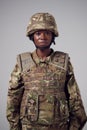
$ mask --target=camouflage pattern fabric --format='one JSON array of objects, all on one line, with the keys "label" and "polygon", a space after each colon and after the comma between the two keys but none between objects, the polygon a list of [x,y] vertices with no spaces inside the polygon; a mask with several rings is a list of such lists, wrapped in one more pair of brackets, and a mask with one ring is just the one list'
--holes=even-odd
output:
[{"label": "camouflage pattern fabric", "polygon": [[53,32],[56,37],[59,36],[59,33],[57,29],[57,25],[55,20],[53,16],[51,14],[47,13],[37,13],[33,15],[30,19],[28,26],[27,25],[26,35],[29,36],[38,30],[45,30],[43,29],[48,30],[52,32]]},{"label": "camouflage pattern fabric", "polygon": [[[64,118],[66,123],[67,122],[69,114],[68,113],[67,103],[66,100],[66,96],[64,92],[64,88],[66,72],[66,63],[65,61],[66,55],[59,53],[52,53],[55,54],[51,56],[51,60],[49,57],[44,61],[37,61],[36,56],[35,57],[36,62],[39,62],[39,64],[35,65],[28,70],[26,69],[27,70],[23,72],[23,78],[25,85],[25,91],[23,97],[22,104],[21,102],[22,111],[20,111],[20,115],[23,116],[29,115],[27,117],[30,122],[35,122],[36,120],[36,124],[49,125],[55,123],[55,124],[57,123],[58,125],[60,115],[61,115],[61,119],[64,123]],[[57,109],[59,108],[61,110],[59,110],[60,112],[58,114]],[[59,60],[61,62],[59,62],[55,60]],[[64,105],[64,108],[61,106]],[[55,58],[55,59],[53,58],[54,56]],[[58,64],[58,65],[56,64],[57,62]],[[62,94],[62,98],[61,96]],[[34,58],[34,55],[33,56]],[[25,60],[24,61],[25,63]],[[26,106],[28,107],[25,107]]]},{"label": "camouflage pattern fabric", "polygon": [[[31,68],[26,64],[30,61],[24,60],[23,64],[19,64],[19,59],[11,75],[10,84],[8,91],[7,110],[7,118],[10,124],[10,130],[52,130],[77,130],[82,129],[82,128],[87,120],[86,114],[83,105],[81,98],[80,92],[74,76],[73,69],[69,59],[67,59],[67,57],[65,53],[58,52],[56,53],[53,52],[47,59],[43,61],[44,60],[39,59],[35,51],[30,55],[33,57],[33,61],[34,60],[32,64],[30,64]],[[24,69],[22,66],[25,63]],[[23,58],[23,53],[22,56]]]},{"label": "camouflage pattern fabric", "polygon": [[34,125],[36,126],[32,125],[22,125],[22,130],[68,130],[67,126],[61,128],[56,125],[57,126],[49,125],[51,126],[46,126]]}]

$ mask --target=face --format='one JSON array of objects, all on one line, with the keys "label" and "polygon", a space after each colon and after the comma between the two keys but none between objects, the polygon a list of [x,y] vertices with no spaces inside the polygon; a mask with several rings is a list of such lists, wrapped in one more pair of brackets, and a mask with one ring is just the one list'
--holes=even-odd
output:
[{"label": "face", "polygon": [[52,40],[52,32],[51,32],[47,30],[38,30],[38,31],[34,33],[34,43],[37,48],[41,49],[45,49],[50,47]]}]

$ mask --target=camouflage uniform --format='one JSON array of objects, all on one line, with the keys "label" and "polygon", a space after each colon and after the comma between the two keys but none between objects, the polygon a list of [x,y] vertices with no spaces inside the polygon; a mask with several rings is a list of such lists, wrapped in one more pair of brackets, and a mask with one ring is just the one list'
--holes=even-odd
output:
[{"label": "camouflage uniform", "polygon": [[[54,52],[52,49],[52,53],[43,60],[38,57],[35,49],[35,51],[31,53],[27,52],[28,53],[23,53],[17,56],[17,63],[11,75],[10,83],[8,91],[7,110],[7,118],[10,124],[10,130],[78,130],[82,129],[87,119],[83,104],[81,98],[80,92],[77,84],[75,78],[72,65],[71,64],[69,56],[66,53],[62,52]],[[30,35],[36,31],[36,26],[33,26],[34,30],[32,30],[29,26],[28,28],[27,35]],[[58,34],[57,29],[53,30],[51,26],[42,25],[42,26],[46,26],[47,29],[47,26],[49,31],[51,27],[52,32],[57,36],[58,36]],[[36,19],[38,22],[38,17]],[[39,17],[39,20],[42,20],[42,18],[40,19]],[[31,27],[31,22],[30,25]],[[38,25],[37,26],[39,29]]]},{"label": "camouflage uniform", "polygon": [[[37,130],[41,129],[53,128],[56,130],[68,130],[68,127],[70,127],[69,130],[77,130],[81,127],[82,127],[86,120],[86,117],[80,94],[74,75],[72,66],[70,62],[70,60],[68,60],[68,65],[67,72],[66,74],[66,70],[62,67],[53,64],[53,62],[51,65],[51,60],[54,53],[54,51],[45,61],[41,61],[36,54],[36,51],[32,53],[33,58],[36,65],[32,65],[32,66],[29,71],[29,68],[25,70],[24,71],[20,70],[19,64],[16,64],[15,68],[11,75],[10,86],[8,92],[7,116],[7,117],[10,123],[10,126],[11,130],[30,130],[30,127],[34,127],[38,129],[34,129]],[[57,112],[53,113],[52,107],[55,106],[55,111]],[[41,106],[39,105],[37,100],[41,100]],[[64,57],[62,55],[61,63],[64,63],[63,59]],[[19,127],[21,126],[21,121],[23,126],[23,128]],[[55,116],[55,120],[54,121],[53,116]],[[40,116],[41,120],[37,117]],[[35,91],[35,94],[31,93]],[[47,100],[46,99],[46,95],[47,97],[48,95]],[[38,111],[40,112],[38,116]],[[37,104],[33,104],[36,103],[37,101]],[[54,88],[53,90],[51,89]],[[36,95],[38,94],[39,96]]]}]

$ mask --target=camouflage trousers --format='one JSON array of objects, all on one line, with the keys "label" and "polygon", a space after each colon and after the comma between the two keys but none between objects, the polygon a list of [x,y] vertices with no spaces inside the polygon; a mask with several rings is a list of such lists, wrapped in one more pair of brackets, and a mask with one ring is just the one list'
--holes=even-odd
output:
[{"label": "camouflage trousers", "polygon": [[47,126],[37,125],[33,126],[35,125],[30,126],[32,125],[24,125],[23,123],[22,128],[22,130],[68,130],[67,126],[61,127],[61,128],[57,126],[54,126],[50,125],[52,126]]}]

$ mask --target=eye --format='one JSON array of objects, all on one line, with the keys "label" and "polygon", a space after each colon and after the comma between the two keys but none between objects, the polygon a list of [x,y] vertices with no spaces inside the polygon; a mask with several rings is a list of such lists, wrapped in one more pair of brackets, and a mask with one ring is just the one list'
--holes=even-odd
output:
[{"label": "eye", "polygon": [[47,35],[51,35],[52,33],[49,31],[45,31],[46,36]]},{"label": "eye", "polygon": [[38,36],[42,34],[40,33],[42,32],[38,31],[34,34]]}]

